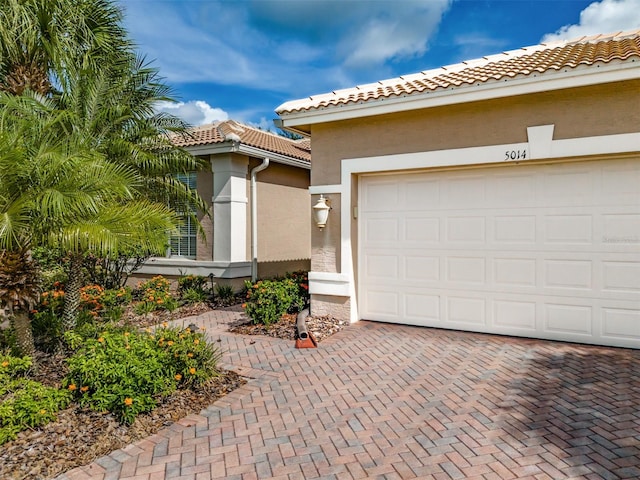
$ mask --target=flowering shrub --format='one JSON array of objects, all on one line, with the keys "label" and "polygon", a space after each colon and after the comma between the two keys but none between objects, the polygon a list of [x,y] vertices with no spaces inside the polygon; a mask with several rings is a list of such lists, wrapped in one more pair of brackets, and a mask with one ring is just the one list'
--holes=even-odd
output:
[{"label": "flowering shrub", "polygon": [[156,276],[149,280],[138,284],[137,291],[141,301],[136,306],[134,311],[138,314],[144,314],[163,309],[164,310],[173,311],[178,307],[177,302],[170,293],[170,284],[168,280],[161,276]]},{"label": "flowering shrub", "polygon": [[104,307],[102,301],[103,301],[104,289],[99,285],[88,285],[80,288],[80,303],[79,308],[80,312],[84,312],[95,318],[97,318]]},{"label": "flowering shrub", "polygon": [[15,438],[18,433],[28,428],[33,428],[47,423],[55,419],[57,412],[68,405],[71,396],[65,391],[45,386],[40,383],[22,377],[31,368],[32,362],[28,356],[22,358],[0,355],[0,445]]},{"label": "flowering shrub", "polygon": [[153,332],[149,329],[143,332],[112,328],[88,338],[73,332],[66,334],[67,341],[76,351],[68,361],[70,371],[64,382],[66,389],[74,395],[80,403],[98,411],[110,411],[126,423],[131,423],[139,413],[146,412],[154,408],[160,398],[171,393],[180,386],[199,383],[216,374],[216,365],[219,357],[217,350],[207,344],[202,334],[170,328],[161,328]]},{"label": "flowering shrub", "polygon": [[247,289],[246,302],[243,306],[247,315],[251,318],[254,324],[262,323],[267,326],[278,321],[286,311],[301,309],[304,304],[304,300],[300,295],[300,286],[291,278],[283,278],[285,279],[267,280],[263,280],[252,285],[249,281],[245,285]]}]

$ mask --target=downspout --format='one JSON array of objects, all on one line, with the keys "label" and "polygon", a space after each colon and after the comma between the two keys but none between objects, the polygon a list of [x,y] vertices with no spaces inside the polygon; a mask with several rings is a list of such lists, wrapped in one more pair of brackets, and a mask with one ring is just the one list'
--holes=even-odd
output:
[{"label": "downspout", "polygon": [[258,235],[257,212],[257,198],[256,177],[258,173],[266,169],[269,165],[269,158],[264,157],[262,164],[256,167],[251,170],[250,188],[251,204],[251,255],[252,259],[251,274],[252,283],[257,282],[257,269],[258,243],[257,239]]}]

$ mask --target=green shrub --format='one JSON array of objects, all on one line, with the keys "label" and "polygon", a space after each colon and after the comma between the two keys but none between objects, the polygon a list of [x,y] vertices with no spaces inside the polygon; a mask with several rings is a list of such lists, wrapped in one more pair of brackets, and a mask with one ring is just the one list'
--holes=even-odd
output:
[{"label": "green shrub", "polygon": [[61,318],[64,302],[64,286],[59,282],[54,282],[50,290],[45,291],[41,294],[39,303],[31,312],[31,323],[34,342],[37,348],[43,351],[50,352],[59,347],[62,336],[62,325]]},{"label": "green shrub", "polygon": [[183,292],[190,290],[207,291],[207,282],[209,278],[205,276],[191,275],[181,276],[178,280],[178,295],[182,296]]},{"label": "green shrub", "polygon": [[247,282],[246,286],[247,290],[246,299],[244,306],[246,314],[250,317],[255,324],[261,323],[267,326],[278,321],[284,313],[293,309],[301,308],[303,300],[299,294],[299,286],[293,279],[289,278],[284,279],[268,280],[260,281],[253,285]]},{"label": "green shrub", "polygon": [[18,433],[28,428],[33,428],[48,423],[56,418],[56,413],[69,404],[71,396],[66,391],[44,386],[40,383],[22,377],[31,367],[31,361],[29,357],[18,358],[4,355],[0,355],[0,445],[15,438]]},{"label": "green shrub", "polygon": [[170,328],[161,328],[153,332],[149,330],[142,332],[119,329],[111,329],[101,332],[98,337],[83,337],[74,332],[67,334],[67,341],[76,351],[68,361],[70,371],[63,384],[75,395],[80,403],[98,411],[111,411],[124,423],[131,423],[138,414],[152,410],[160,398],[173,392],[177,387],[201,382],[216,374],[218,354],[214,348],[207,344],[202,334]]},{"label": "green shrub", "polygon": [[182,291],[181,295],[181,299],[183,303],[187,304],[191,304],[204,302],[208,299],[209,295],[208,293],[199,289],[191,288]]},{"label": "green shrub", "polygon": [[234,297],[234,291],[232,285],[227,285],[221,284],[215,286],[216,295],[221,301],[226,302],[231,301]]},{"label": "green shrub", "polygon": [[157,276],[147,281],[140,283],[137,288],[136,294],[140,298],[140,302],[135,306],[134,311],[138,314],[144,314],[159,310],[165,310],[172,311],[176,309],[178,305],[176,299],[171,295],[170,288],[170,284],[168,280],[161,276]]}]

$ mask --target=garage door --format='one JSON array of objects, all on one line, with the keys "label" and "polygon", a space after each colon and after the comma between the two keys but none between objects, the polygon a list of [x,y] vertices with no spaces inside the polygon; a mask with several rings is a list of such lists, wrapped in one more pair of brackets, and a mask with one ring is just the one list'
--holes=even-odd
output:
[{"label": "garage door", "polygon": [[425,326],[606,345],[640,348],[640,159],[617,160],[501,167],[367,176],[360,177],[359,210],[358,290],[360,318]]}]

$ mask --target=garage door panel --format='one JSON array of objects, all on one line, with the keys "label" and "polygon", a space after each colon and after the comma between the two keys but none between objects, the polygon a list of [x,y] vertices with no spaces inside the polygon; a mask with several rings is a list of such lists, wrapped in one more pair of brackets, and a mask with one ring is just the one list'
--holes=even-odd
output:
[{"label": "garage door panel", "polygon": [[486,282],[486,259],[483,257],[448,257],[445,262],[447,275],[446,276],[447,281],[454,284],[458,284],[462,287],[471,284],[484,285]]},{"label": "garage door panel", "polygon": [[543,287],[548,287],[566,289],[586,289],[590,290],[593,288],[592,267],[592,262],[589,260],[573,260],[564,259],[560,260],[544,260],[545,282]]},{"label": "garage door panel", "polygon": [[446,220],[446,238],[447,242],[471,244],[483,244],[486,240],[486,218],[474,216],[461,216],[457,217],[451,217]]},{"label": "garage door panel", "polygon": [[396,218],[372,218],[367,220],[365,231],[365,240],[371,244],[383,242],[397,242],[399,238],[399,220]]},{"label": "garage door panel", "polygon": [[507,300],[495,300],[493,303],[493,325],[499,330],[523,333],[535,333],[537,326],[537,312],[536,302],[529,300],[525,301]]},{"label": "garage door panel", "polygon": [[[497,168],[467,172],[460,170],[387,175],[383,177],[363,177],[360,184],[359,253],[359,310],[362,318],[436,327],[640,348],[640,190],[634,182],[640,178],[640,160],[626,160]],[[367,204],[367,199],[381,196],[392,202]]]},{"label": "garage door panel", "polygon": [[401,190],[404,194],[403,204],[404,210],[409,212],[417,210],[423,210],[426,204],[431,208],[438,208],[441,206],[440,195],[440,182],[437,180],[423,179],[419,180],[414,180],[408,179],[401,183]]},{"label": "garage door panel", "polygon": [[371,254],[367,256],[366,261],[365,275],[372,280],[378,279],[384,282],[393,281],[398,281],[400,278],[399,263],[400,259],[397,255],[381,254]]},{"label": "garage door panel", "polygon": [[521,215],[495,216],[493,220],[493,230],[494,234],[493,239],[497,245],[522,244],[531,245],[536,243],[537,233],[537,217],[534,215],[525,214]]},{"label": "garage door panel", "polygon": [[624,213],[618,213],[616,214],[607,214],[603,215],[603,242],[609,244],[616,244],[620,246],[629,245],[640,246],[640,214]]},{"label": "garage door panel", "polygon": [[501,287],[536,287],[537,283],[537,274],[536,259],[532,258],[496,258],[494,261],[494,285]]},{"label": "garage door panel", "polygon": [[421,245],[426,242],[435,244],[439,243],[441,239],[440,224],[440,218],[431,216],[425,217],[406,217],[404,220],[404,230],[403,241],[408,243],[417,242]]},{"label": "garage door panel", "polygon": [[441,281],[440,268],[440,258],[436,256],[414,255],[409,254],[404,256],[404,265],[405,279],[409,282],[413,283],[418,282],[424,285],[424,282],[437,282]]},{"label": "garage door panel", "polygon": [[602,335],[604,338],[632,340],[640,343],[640,311],[632,308],[625,309],[621,308],[605,308],[602,309]]},{"label": "garage door panel", "polygon": [[484,204],[485,200],[486,176],[482,175],[473,175],[463,174],[448,179],[442,184],[443,193],[442,204],[447,206],[447,208],[473,208],[474,205]]},{"label": "garage door panel", "polygon": [[629,292],[634,294],[640,291],[640,262],[630,261],[604,261],[602,271],[603,278],[602,281],[604,291],[619,292]]},{"label": "garage door panel", "polygon": [[548,215],[544,217],[544,242],[553,244],[555,243],[566,244],[593,244],[593,219],[592,215]]},{"label": "garage door panel", "polygon": [[416,320],[420,322],[428,321],[437,326],[441,320],[441,298],[439,295],[414,293],[408,293],[404,295],[403,302],[405,315],[408,320]]}]

